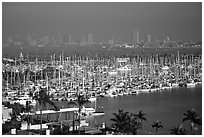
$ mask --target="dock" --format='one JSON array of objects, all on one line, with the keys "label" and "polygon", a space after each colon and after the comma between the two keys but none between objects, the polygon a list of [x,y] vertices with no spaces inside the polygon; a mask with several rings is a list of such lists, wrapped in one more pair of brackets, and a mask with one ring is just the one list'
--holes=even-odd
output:
[{"label": "dock", "polygon": [[[78,108],[63,108],[58,111],[50,110],[44,110],[43,109],[42,114],[50,114],[57,113],[72,112],[76,112],[80,109]],[[83,108],[82,110],[86,112],[87,113],[91,113],[95,112],[95,109],[93,108]],[[35,114],[39,115],[40,113],[40,111],[37,111],[33,113],[29,113],[29,115],[37,115]],[[28,113],[20,113],[23,115],[24,114],[28,115]]]}]

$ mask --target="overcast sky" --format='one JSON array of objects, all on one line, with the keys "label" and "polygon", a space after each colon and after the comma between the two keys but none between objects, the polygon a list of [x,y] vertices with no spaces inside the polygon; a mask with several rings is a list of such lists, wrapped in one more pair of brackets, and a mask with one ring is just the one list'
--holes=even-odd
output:
[{"label": "overcast sky", "polygon": [[65,35],[71,34],[76,39],[80,39],[82,35],[86,36],[90,32],[94,34],[94,39],[98,40],[109,39],[113,37],[122,40],[130,40],[131,29],[138,28],[140,32],[140,40],[145,38],[143,36],[150,34],[156,38],[162,40],[168,36],[173,40],[178,40],[185,41],[189,40],[202,41],[202,3],[138,3],[139,2],[131,3],[68,3],[32,3],[2,3],[2,22],[3,36],[10,36],[18,34],[29,34],[34,33],[42,35],[55,35],[59,29]]}]

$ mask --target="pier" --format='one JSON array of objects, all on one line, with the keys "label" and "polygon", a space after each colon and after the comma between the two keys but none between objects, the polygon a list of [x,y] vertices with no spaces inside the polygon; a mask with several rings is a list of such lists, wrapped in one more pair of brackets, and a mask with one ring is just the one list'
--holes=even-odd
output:
[{"label": "pier", "polygon": [[[64,108],[62,109],[58,110],[60,111],[48,110],[44,110],[43,109],[42,114],[48,114],[59,113],[72,112],[76,112],[80,109],[78,108]],[[81,110],[84,111],[84,112],[89,114],[95,112],[95,109],[93,108],[85,108]],[[35,114],[39,115],[40,113],[40,111],[37,111],[34,113],[31,112],[31,113],[28,114],[30,115],[37,115]],[[29,115],[27,114],[29,113],[20,113],[23,115],[24,114]]]}]

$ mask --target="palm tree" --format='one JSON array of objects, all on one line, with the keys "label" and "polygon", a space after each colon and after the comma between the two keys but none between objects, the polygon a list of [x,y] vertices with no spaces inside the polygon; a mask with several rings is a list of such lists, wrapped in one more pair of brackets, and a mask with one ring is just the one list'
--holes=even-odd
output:
[{"label": "palm tree", "polygon": [[34,97],[35,101],[36,99],[40,105],[40,135],[42,132],[42,107],[46,105],[46,103],[47,103],[53,106],[55,111],[58,111],[59,109],[55,104],[55,103],[51,101],[49,95],[47,93],[46,89],[41,89],[38,94]]},{"label": "palm tree", "polygon": [[170,130],[170,134],[179,135],[186,135],[186,133],[187,133],[185,129],[184,130],[182,125],[180,126],[174,127],[171,129]]},{"label": "palm tree", "polygon": [[21,119],[21,113],[23,112],[24,108],[24,106],[19,103],[13,103],[15,104],[11,104],[10,107],[12,108],[12,112],[11,117],[14,119]]},{"label": "palm tree", "polygon": [[141,124],[142,124],[143,119],[145,121],[147,121],[146,117],[144,116],[146,115],[141,109],[138,114],[134,115],[140,120]]},{"label": "palm tree", "polygon": [[112,125],[118,133],[124,134],[129,133],[127,132],[131,129],[129,129],[130,119],[129,112],[124,112],[123,110],[119,109],[118,114],[114,113],[112,114],[116,117],[111,119],[110,120],[114,122]]},{"label": "palm tree", "polygon": [[142,124],[141,119],[140,120],[136,114],[132,114],[131,112],[130,116],[130,120],[129,124],[130,122],[130,127],[129,127],[131,134],[136,135],[137,135],[137,130],[142,128]]},{"label": "palm tree", "polygon": [[30,122],[31,116],[30,118],[30,113],[33,107],[34,106],[32,106],[30,101],[27,101],[26,104],[25,109],[24,107],[23,111],[29,114],[27,116],[26,114],[22,116],[22,119],[27,121],[28,126],[27,129],[28,131],[30,128]]},{"label": "palm tree", "polygon": [[202,120],[199,115],[194,111],[196,110],[191,109],[193,110],[188,110],[187,113],[184,113],[185,118],[184,116],[183,121],[183,122],[188,121],[189,121],[191,133],[192,135],[193,133],[194,128],[196,128],[196,125],[202,125]]},{"label": "palm tree", "polygon": [[136,114],[131,113],[130,115],[129,112],[125,112],[122,110],[120,108],[118,114],[114,113],[112,114],[116,117],[111,119],[111,121],[113,121],[112,127],[114,128],[117,133],[122,134],[131,134],[135,135],[137,134],[137,130],[141,128],[142,128],[142,126],[141,121],[137,121],[139,120],[137,116],[136,115]]},{"label": "palm tree", "polygon": [[155,128],[156,132],[157,133],[158,133],[158,129],[161,128],[163,128],[162,121],[161,123],[158,119],[156,122],[153,122],[152,127],[153,128]]},{"label": "palm tree", "polygon": [[[68,105],[71,105],[72,104],[78,107],[79,109],[78,108],[78,113],[79,117],[77,121],[79,122],[79,126],[80,128],[81,116],[81,111],[84,104],[89,103],[91,102],[87,99],[83,97],[85,96],[83,96],[79,94],[77,97],[77,100],[69,102]],[[73,131],[74,129],[74,115],[73,117]],[[79,133],[80,135],[80,131],[79,129]]]}]

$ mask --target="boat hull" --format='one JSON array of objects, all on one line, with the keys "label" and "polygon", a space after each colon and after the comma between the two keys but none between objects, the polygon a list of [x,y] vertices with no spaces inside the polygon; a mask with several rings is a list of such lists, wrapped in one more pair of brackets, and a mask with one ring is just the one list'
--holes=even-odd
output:
[{"label": "boat hull", "polygon": [[105,113],[103,112],[95,112],[90,114],[92,115],[90,116],[98,116],[105,115]]}]

